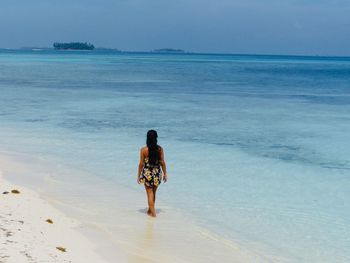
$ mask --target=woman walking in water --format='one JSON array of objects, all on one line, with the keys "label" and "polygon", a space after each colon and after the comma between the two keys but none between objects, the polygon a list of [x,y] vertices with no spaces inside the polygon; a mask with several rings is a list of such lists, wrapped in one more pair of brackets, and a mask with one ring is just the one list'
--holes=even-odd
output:
[{"label": "woman walking in water", "polygon": [[158,136],[156,130],[148,130],[147,135],[146,146],[142,147],[140,151],[140,161],[138,171],[137,181],[139,184],[142,183],[145,185],[148,201],[148,205],[149,207],[147,213],[149,216],[156,217],[155,202],[156,198],[156,194],[157,188],[161,182],[162,178],[162,170],[164,175],[163,177],[163,181],[166,182],[168,178],[166,170],[166,165],[164,159],[164,152],[161,146],[157,145],[157,138]]}]

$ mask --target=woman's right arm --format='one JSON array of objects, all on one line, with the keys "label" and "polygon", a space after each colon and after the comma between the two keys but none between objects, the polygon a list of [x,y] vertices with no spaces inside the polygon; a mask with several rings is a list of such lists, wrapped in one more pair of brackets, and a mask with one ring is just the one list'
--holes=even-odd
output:
[{"label": "woman's right arm", "polygon": [[167,182],[168,178],[166,167],[165,161],[164,158],[164,152],[162,146],[160,149],[160,164],[163,171],[164,176],[163,179],[164,182]]},{"label": "woman's right arm", "polygon": [[137,181],[140,185],[140,178],[142,170],[144,166],[144,161],[143,152],[143,148],[141,148],[140,153],[140,159],[138,169]]}]

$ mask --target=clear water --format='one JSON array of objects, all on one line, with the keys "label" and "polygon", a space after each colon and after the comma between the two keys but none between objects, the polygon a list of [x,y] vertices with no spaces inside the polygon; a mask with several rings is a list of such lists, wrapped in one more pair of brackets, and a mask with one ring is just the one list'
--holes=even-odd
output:
[{"label": "clear water", "polygon": [[[350,58],[295,57],[279,56],[126,54],[42,51],[38,52],[0,51],[0,145],[2,150],[29,154],[45,159],[53,158],[66,167],[74,167],[80,172],[52,175],[65,189],[61,197],[70,196],[70,202],[78,204],[85,196],[81,194],[72,195],[78,186],[94,190],[99,217],[95,217],[97,225],[104,218],[105,227],[112,237],[131,233],[130,211],[144,207],[143,189],[135,183],[139,148],[144,144],[146,131],[152,128],[158,131],[160,144],[165,148],[170,180],[168,184],[161,185],[159,194],[160,220],[173,210],[191,220],[192,224],[216,236],[215,243],[230,242],[257,254],[255,261],[260,263],[264,256],[277,262],[350,262]],[[212,262],[212,255],[220,255],[220,247],[215,251],[205,252],[199,258],[183,257],[183,262]],[[125,214],[123,230],[111,211],[115,208]],[[230,252],[224,260],[230,263]],[[140,212],[134,218],[144,218]],[[84,205],[93,207],[91,200]],[[186,246],[189,251],[194,242]],[[68,182],[76,187],[67,187]],[[46,184],[44,188],[54,190]]]}]

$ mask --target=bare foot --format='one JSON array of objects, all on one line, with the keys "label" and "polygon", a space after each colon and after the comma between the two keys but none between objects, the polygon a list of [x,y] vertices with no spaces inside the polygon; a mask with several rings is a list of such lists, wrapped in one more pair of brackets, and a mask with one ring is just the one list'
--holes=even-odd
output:
[{"label": "bare foot", "polygon": [[151,209],[148,209],[147,214],[148,216],[152,217],[156,217],[156,213],[151,211]]},{"label": "bare foot", "polygon": [[152,217],[156,217],[156,212],[154,208],[152,209],[150,209],[150,213]]}]

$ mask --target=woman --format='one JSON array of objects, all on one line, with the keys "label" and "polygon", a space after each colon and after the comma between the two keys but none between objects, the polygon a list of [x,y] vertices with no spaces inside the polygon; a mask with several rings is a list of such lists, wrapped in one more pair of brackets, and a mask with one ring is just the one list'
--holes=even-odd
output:
[{"label": "woman", "polygon": [[141,148],[140,153],[140,161],[138,171],[137,181],[139,184],[142,183],[145,185],[148,201],[149,208],[148,209],[147,214],[152,217],[156,217],[155,205],[156,195],[157,188],[161,182],[162,178],[162,170],[164,175],[163,180],[165,183],[168,179],[164,157],[164,152],[161,146],[157,145],[157,138],[158,136],[156,130],[149,130],[147,133],[147,140],[146,142],[147,146]]}]

